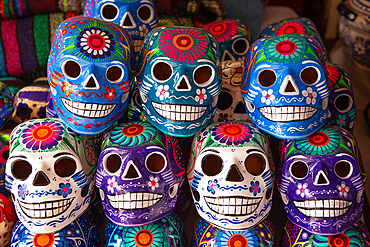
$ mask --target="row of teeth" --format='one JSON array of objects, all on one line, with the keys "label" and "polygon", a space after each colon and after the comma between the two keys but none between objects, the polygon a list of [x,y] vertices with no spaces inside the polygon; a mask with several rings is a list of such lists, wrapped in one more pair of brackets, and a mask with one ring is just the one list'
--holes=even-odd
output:
[{"label": "row of teeth", "polygon": [[204,114],[207,108],[207,107],[196,106],[184,105],[178,105],[160,104],[153,102],[153,106],[155,110],[158,114],[164,118],[175,121],[195,121],[201,118]]},{"label": "row of teeth", "polygon": [[61,214],[67,210],[71,204],[73,200],[74,199],[68,199],[59,201],[54,202],[38,203],[26,203],[19,201],[20,206],[23,212],[30,218],[47,218],[54,217]]},{"label": "row of teeth", "polygon": [[116,105],[117,104],[99,104],[85,103],[77,102],[69,100],[62,98],[62,101],[67,110],[69,111],[75,115],[82,117],[95,118],[99,118],[104,117],[110,114],[114,109]]},{"label": "row of teeth", "polygon": [[347,213],[347,212],[349,208],[345,209],[337,210],[331,210],[327,209],[323,210],[314,210],[316,209],[308,210],[298,208],[299,212],[301,212],[304,216],[314,218],[324,218],[339,217]]},{"label": "row of teeth", "polygon": [[321,209],[325,208],[336,209],[343,209],[348,207],[352,205],[352,202],[348,201],[340,200],[326,199],[328,200],[315,200],[297,201],[293,201],[295,206],[297,207],[309,209]]},{"label": "row of teeth", "polygon": [[259,108],[259,110],[264,117],[271,121],[277,122],[296,121],[300,121],[308,119],[314,115],[317,111],[317,109],[312,107],[306,106],[297,106],[293,107],[293,106],[288,107],[282,106],[284,107],[265,107]]},{"label": "row of teeth", "polygon": [[228,205],[237,205],[235,206],[248,205],[257,204],[260,202],[261,198],[253,199],[254,198],[239,197],[235,197],[219,198],[215,198],[205,197],[206,202],[212,204],[223,206]]},{"label": "row of teeth", "polygon": [[143,43],[143,40],[133,40],[133,43],[134,49],[136,53],[139,52]]},{"label": "row of teeth", "polygon": [[140,192],[136,193],[128,193],[117,195],[107,195],[109,202],[113,208],[118,209],[125,210],[142,209],[150,207],[159,202],[163,196],[163,195],[159,194],[149,193],[143,193]]},{"label": "row of teeth", "polygon": [[250,199],[239,197],[232,197],[228,198],[219,199],[213,198],[205,198],[207,204],[210,209],[215,212],[221,214],[232,216],[236,216],[247,215],[253,213],[257,208],[261,199]]}]

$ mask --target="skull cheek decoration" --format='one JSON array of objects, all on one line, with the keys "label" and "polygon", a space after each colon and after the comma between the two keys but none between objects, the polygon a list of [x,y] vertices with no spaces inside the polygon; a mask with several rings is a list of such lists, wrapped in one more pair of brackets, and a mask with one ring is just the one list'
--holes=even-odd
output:
[{"label": "skull cheek decoration", "polygon": [[10,155],[6,165],[6,188],[11,192],[18,217],[25,227],[34,233],[50,233],[61,229],[80,216],[88,206],[94,184],[94,178],[97,161],[95,146],[92,140],[80,137],[69,131],[64,123],[56,119],[44,119],[40,120],[31,120],[20,125],[14,129],[11,135],[10,150]]},{"label": "skull cheek decoration", "polygon": [[284,207],[287,213],[288,218],[295,224],[314,234],[336,234],[344,231],[358,221],[361,217],[364,199],[363,193],[364,189],[366,176],[362,164],[359,151],[354,137],[345,129],[335,126],[325,126],[305,139],[293,141],[283,141],[281,158],[282,157],[283,165],[278,184]]},{"label": "skull cheek decoration", "polygon": [[175,206],[177,198],[180,194],[181,188],[185,175],[185,170],[180,147],[177,140],[163,134],[157,130],[149,122],[136,122],[127,124],[120,124],[107,133],[103,142],[103,150],[99,157],[99,162],[96,185],[100,190],[103,208],[106,215],[110,220],[116,224],[127,227],[143,225],[153,222],[171,213]]},{"label": "skull cheek decoration", "polygon": [[280,139],[297,139],[305,137],[309,135],[324,125],[327,116],[329,91],[327,81],[327,74],[324,59],[323,61],[321,50],[311,38],[307,36],[291,34],[264,38],[256,41],[249,50],[244,70],[241,88],[247,110],[253,122],[262,130]]},{"label": "skull cheek decoration", "polygon": [[224,20],[212,22],[202,28],[210,32],[214,35],[220,46],[220,50],[223,62],[226,61],[242,61],[244,58],[247,52],[251,42],[251,36],[249,31],[246,25],[241,21],[237,19],[233,20],[228,18],[228,20]]},{"label": "skull cheek decoration", "polygon": [[271,208],[272,202],[272,195],[274,175],[271,165],[267,139],[254,125],[241,122],[217,123],[209,126],[204,131],[199,133],[194,137],[188,170],[188,179],[197,211],[202,218],[219,227],[228,229],[237,230],[249,228],[255,225],[267,216]]},{"label": "skull cheek decoration", "polygon": [[162,132],[171,136],[186,137],[194,135],[201,130],[211,122],[215,113],[222,82],[219,71],[220,67],[217,42],[213,35],[201,29],[181,27],[163,27],[152,30],[147,39],[145,39],[143,49],[141,53],[137,67],[138,72],[137,77],[141,100],[146,119]]},{"label": "skull cheek decoration", "polygon": [[131,1],[117,0],[110,1],[104,0],[85,0],[84,16],[96,18],[106,21],[114,23],[126,29],[129,33],[133,41],[135,52],[139,52],[141,48],[144,39],[150,30],[158,26],[158,22],[155,7],[151,0],[135,0]]},{"label": "skull cheek decoration", "polygon": [[98,134],[106,130],[119,120],[126,110],[130,90],[133,82],[134,64],[133,54],[130,36],[124,29],[112,23],[108,23],[95,19],[84,17],[75,17],[67,20],[60,24],[55,33],[53,42],[48,62],[48,77],[55,110],[61,119],[74,131],[79,134]]}]

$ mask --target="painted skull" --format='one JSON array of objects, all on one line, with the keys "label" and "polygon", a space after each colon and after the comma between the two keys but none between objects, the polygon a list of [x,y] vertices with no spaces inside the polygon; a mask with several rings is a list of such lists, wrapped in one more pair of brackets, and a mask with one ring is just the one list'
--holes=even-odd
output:
[{"label": "painted skull", "polygon": [[48,86],[35,85],[31,85],[20,89],[14,98],[14,110],[12,118],[17,124],[33,119],[46,118],[46,111],[47,99],[49,91],[50,91]]},{"label": "painted skull", "polygon": [[161,133],[157,130],[149,122],[132,122],[134,123],[121,124],[115,127],[105,135],[99,160],[96,185],[100,190],[103,208],[107,218],[116,224],[127,227],[143,225],[153,222],[169,214],[173,211],[177,199],[180,193],[185,174],[185,170],[180,146],[177,140]]},{"label": "painted skull", "polygon": [[0,130],[11,118],[12,114],[14,110],[13,100],[14,98],[13,94],[4,83],[0,82]]},{"label": "painted skull", "polygon": [[245,24],[241,21],[237,19],[228,19],[212,22],[202,28],[210,32],[214,35],[220,46],[220,51],[222,55],[222,61],[243,61],[251,42],[251,36],[250,32]]},{"label": "painted skull", "polygon": [[121,118],[126,109],[130,89],[133,83],[134,62],[130,35],[122,28],[114,24],[86,17],[75,17],[62,22],[56,30],[48,62],[48,78],[52,97],[55,102],[57,114],[72,130],[79,134],[95,135],[105,131]]},{"label": "painted skull", "polygon": [[139,52],[141,48],[144,39],[150,30],[158,26],[158,22],[155,7],[151,0],[133,0],[129,1],[125,0],[85,0],[84,16],[86,16],[101,19],[108,22],[112,22],[125,28],[129,33],[133,41],[135,52]]},{"label": "painted skull", "polygon": [[301,17],[297,17],[283,20],[272,24],[265,28],[260,34],[260,38],[264,38],[268,36],[280,35],[291,34],[301,34],[312,37],[321,49],[326,60],[327,55],[326,49],[318,31],[313,21],[307,18]]},{"label": "painted skull", "polygon": [[281,149],[282,168],[278,183],[278,188],[280,192],[285,210],[289,219],[295,224],[315,234],[336,234],[344,231],[360,219],[362,212],[364,200],[363,194],[366,177],[360,156],[356,141],[349,131],[336,126],[324,126],[316,132],[303,139],[291,141],[286,140],[282,142]]},{"label": "painted skull", "polygon": [[312,38],[302,35],[293,34],[287,35],[273,36],[260,39],[254,42],[248,52],[243,74],[241,89],[245,102],[246,107],[251,119],[260,129],[280,139],[297,139],[305,137],[311,134],[324,125],[327,117],[329,93],[327,79],[327,73],[321,50],[316,44]]},{"label": "painted skull", "polygon": [[215,225],[226,229],[239,230],[249,228],[255,225],[267,216],[272,206],[272,197],[274,178],[274,174],[272,166],[272,162],[267,139],[254,125],[243,122],[228,122],[209,125],[204,131],[199,133],[194,137],[188,169],[188,179],[195,205],[199,215],[204,219]]},{"label": "painted skull", "polygon": [[13,94],[13,95],[17,95],[16,94],[19,90],[25,86],[26,86],[26,84],[21,78],[17,77],[0,77],[0,82],[4,83]]},{"label": "painted skull", "polygon": [[332,64],[327,64],[327,68],[329,81],[328,80],[330,94],[329,98],[328,115],[327,119],[326,124],[329,124],[339,126],[351,131],[353,134],[354,125],[354,121],[356,118],[356,112],[353,93],[351,85],[351,80],[347,71],[342,67],[338,65]]},{"label": "painted skull", "polygon": [[9,144],[10,132],[12,131],[0,131],[0,193],[5,194],[8,192],[5,189],[5,169],[7,160],[9,156]]},{"label": "painted skull", "polygon": [[57,231],[68,225],[82,214],[88,206],[94,184],[94,178],[97,161],[97,157],[93,141],[85,136],[81,138],[69,130],[65,124],[59,119],[42,119],[29,121],[17,126],[12,132],[10,139],[10,154],[6,166],[6,189],[11,192],[18,218],[26,228],[35,233],[49,233]]},{"label": "painted skull", "polygon": [[16,212],[15,214],[14,206],[10,200],[4,195],[0,193],[0,246],[6,246],[10,243],[12,232],[14,226],[17,221]]},{"label": "painted skull", "polygon": [[143,108],[146,119],[162,132],[171,136],[184,137],[188,137],[194,135],[201,130],[211,122],[215,113],[222,82],[219,71],[221,69],[219,61],[218,46],[216,39],[208,32],[198,28],[180,27],[163,27],[152,30],[144,41],[144,45],[140,55],[137,67],[137,83],[140,93]]},{"label": "painted skull", "polygon": [[105,246],[110,247],[141,246],[151,246],[182,247],[188,247],[186,232],[184,226],[179,217],[176,214],[172,213],[154,222],[134,227],[123,227],[108,220],[105,230]]},{"label": "painted skull", "polygon": [[241,80],[243,72],[243,62],[237,61],[230,62],[222,62],[222,77],[223,79],[221,93],[220,92],[216,113],[213,120],[215,122],[240,121],[247,121],[251,122],[250,118],[246,110],[244,103],[243,97],[240,90]]}]

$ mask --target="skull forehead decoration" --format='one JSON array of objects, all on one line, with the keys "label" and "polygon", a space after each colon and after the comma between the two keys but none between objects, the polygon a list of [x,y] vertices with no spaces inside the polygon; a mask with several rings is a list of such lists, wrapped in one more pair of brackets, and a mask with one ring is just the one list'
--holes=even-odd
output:
[{"label": "skull forehead decoration", "polygon": [[264,38],[268,36],[280,35],[291,34],[301,34],[309,36],[315,40],[318,45],[322,50],[325,59],[327,55],[326,49],[322,41],[319,33],[313,21],[307,18],[301,17],[296,18],[292,18],[283,20],[270,25],[263,30],[260,35],[260,38]]},{"label": "skull forehead decoration", "polygon": [[76,133],[89,135],[98,134],[108,129],[122,116],[126,109],[130,89],[133,81],[134,63],[131,39],[126,30],[112,23],[107,23],[101,20],[84,17],[75,17],[62,22],[56,30],[48,62],[48,78],[52,97],[55,103],[55,109],[60,118]]},{"label": "skull forehead decoration", "polygon": [[342,67],[338,65],[332,64],[327,64],[327,68],[329,81],[328,80],[330,94],[329,98],[328,113],[326,124],[334,125],[339,126],[351,131],[353,134],[354,122],[356,118],[356,112],[353,93],[351,85],[351,80],[347,71]]},{"label": "skull forehead decoration", "polygon": [[0,246],[7,246],[8,243],[10,243],[12,232],[14,226],[17,221],[16,212],[15,214],[14,206],[10,200],[4,195],[0,193]]},{"label": "skull forehead decoration", "polygon": [[305,137],[309,135],[324,125],[327,117],[329,93],[327,79],[327,73],[321,50],[316,44],[312,38],[302,35],[293,34],[289,35],[274,36],[260,39],[254,42],[249,50],[245,64],[243,75],[241,88],[247,110],[253,122],[262,130],[280,139],[297,139]]},{"label": "skull forehead decoration", "polygon": [[217,42],[213,35],[208,32],[198,28],[180,27],[163,27],[152,30],[145,40],[140,56],[137,67],[137,82],[140,93],[143,110],[147,120],[164,133],[172,136],[187,137],[194,135],[210,123],[215,113],[222,82],[219,71],[221,69],[219,61],[218,46]]},{"label": "skull forehead decoration", "polygon": [[0,82],[0,129],[2,128],[5,123],[9,120],[12,115],[14,109],[13,100],[14,97],[13,94],[4,83]]},{"label": "skull forehead decoration", "polygon": [[92,17],[104,20],[105,21],[114,23],[126,29],[129,33],[133,41],[135,52],[139,52],[144,39],[150,30],[158,26],[158,22],[155,7],[151,0],[85,0],[84,16]]},{"label": "skull forehead decoration", "polygon": [[280,191],[284,207],[288,217],[294,223],[310,232],[317,234],[336,234],[347,229],[361,218],[364,199],[363,193],[366,177],[356,141],[349,131],[337,126],[325,126],[306,138],[292,141],[283,141],[281,147],[282,168],[278,183],[278,188]]},{"label": "skull forehead decoration", "polygon": [[0,131],[0,193],[6,194],[4,193],[8,192],[5,190],[5,168],[7,160],[9,156],[9,146],[10,132],[12,131]]},{"label": "skull forehead decoration", "polygon": [[220,50],[222,57],[221,61],[242,61],[244,58],[247,52],[251,42],[251,36],[250,32],[245,24],[241,21],[237,19],[228,19],[212,22],[202,28],[210,32],[214,35],[220,46]]},{"label": "skull forehead decoration", "polygon": [[232,62],[222,62],[222,87],[217,107],[216,113],[213,120],[215,122],[240,121],[247,121],[251,122],[248,114],[245,107],[243,97],[240,90],[241,78],[242,78],[243,70],[244,63],[240,61],[234,61]]},{"label": "skull forehead decoration", "polygon": [[10,154],[6,166],[6,187],[12,194],[16,211],[19,219],[30,231],[37,233],[50,233],[61,229],[80,216],[88,206],[94,184],[94,178],[97,162],[97,157],[93,141],[85,137],[81,138],[68,129],[66,125],[59,119],[42,119],[29,121],[17,126],[12,132],[10,139]]},{"label": "skull forehead decoration", "polygon": [[121,124],[115,127],[105,135],[99,160],[96,185],[100,190],[103,208],[107,217],[116,224],[127,227],[147,224],[157,220],[169,214],[173,211],[185,177],[185,170],[180,146],[177,140],[166,135],[155,129],[154,126],[147,122],[132,122],[134,123]]},{"label": "skull forehead decoration", "polygon": [[267,216],[271,208],[274,177],[273,167],[267,139],[254,125],[243,122],[229,122],[209,125],[204,131],[199,133],[194,137],[193,142],[187,176],[196,208],[201,217],[215,225],[223,228],[237,230],[249,228],[255,225]]}]

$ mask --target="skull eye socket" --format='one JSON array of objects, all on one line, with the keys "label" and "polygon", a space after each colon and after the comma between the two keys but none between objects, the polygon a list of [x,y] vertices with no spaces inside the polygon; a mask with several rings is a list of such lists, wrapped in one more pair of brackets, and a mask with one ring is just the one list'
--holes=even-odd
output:
[{"label": "skull eye socket", "polygon": [[245,161],[245,166],[248,172],[253,175],[256,176],[262,174],[262,173],[264,170],[266,165],[265,160],[260,154],[252,154],[248,156]]},{"label": "skull eye socket", "polygon": [[75,173],[77,167],[76,164],[75,160],[71,158],[64,157],[59,159],[55,162],[54,169],[56,174],[61,177],[68,177]]},{"label": "skull eye socket", "polygon": [[232,47],[235,53],[237,53],[239,55],[244,55],[247,51],[249,47],[249,45],[248,41],[244,38],[240,38],[240,39],[235,40]]},{"label": "skull eye socket", "polygon": [[258,80],[259,84],[263,87],[269,87],[275,84],[276,80],[276,75],[274,71],[265,69],[267,70],[265,70],[261,71],[258,76]]},{"label": "skull eye socket", "polygon": [[25,106],[21,106],[19,109],[19,114],[20,112],[21,116],[28,116],[28,112],[29,108]]},{"label": "skull eye socket", "polygon": [[207,175],[208,176],[213,176],[217,175],[222,171],[223,167],[223,163],[222,159],[218,155],[210,154],[203,157],[202,162],[202,167],[203,173]]},{"label": "skull eye socket", "polygon": [[352,99],[347,95],[345,94],[341,94],[335,98],[334,103],[335,107],[337,108],[339,112],[343,113],[348,111],[352,107],[353,103]]},{"label": "skull eye socket", "polygon": [[232,106],[233,99],[230,93],[226,92],[227,91],[222,90],[219,97],[218,105],[218,109],[223,110],[225,110]]},{"label": "skull eye socket", "polygon": [[13,176],[17,179],[22,180],[22,181],[27,179],[32,172],[32,168],[31,164],[24,160],[16,160],[12,165],[11,171]]},{"label": "skull eye socket", "polygon": [[63,71],[66,76],[71,79],[75,79],[79,77],[81,73],[81,68],[79,64],[75,61],[71,60],[67,60],[63,65]]},{"label": "skull eye socket", "polygon": [[117,66],[112,66],[107,69],[106,74],[107,80],[111,82],[112,83],[116,83],[122,80],[124,73],[121,67]]},{"label": "skull eye socket", "polygon": [[214,71],[212,67],[208,65],[202,65],[195,69],[193,76],[194,81],[197,85],[202,87],[206,86],[213,80],[214,76]]},{"label": "skull eye socket", "polygon": [[302,179],[306,177],[308,174],[308,167],[306,163],[299,161],[297,161],[291,165],[290,170],[292,176],[298,179]]},{"label": "skull eye socket", "polygon": [[153,66],[152,71],[152,73],[154,77],[157,81],[164,82],[168,80],[172,75],[172,68],[168,63],[162,62],[158,62]]},{"label": "skull eye socket", "polygon": [[308,85],[312,85],[316,83],[319,79],[320,78],[319,74],[320,75],[319,71],[314,67],[307,67],[303,69],[300,74],[300,77],[303,82]]},{"label": "skull eye socket", "polygon": [[143,5],[138,9],[137,14],[139,18],[142,22],[146,23],[150,22],[153,18],[153,8],[148,5]]},{"label": "skull eye socket", "polygon": [[116,19],[118,15],[119,11],[117,7],[118,6],[112,5],[114,4],[106,3],[108,4],[104,4],[101,9],[101,13],[102,19],[108,21],[112,21]]},{"label": "skull eye socket", "polygon": [[349,162],[345,161],[340,161],[335,164],[334,170],[337,176],[342,179],[346,179],[346,178],[350,177],[350,176],[352,172],[352,166]]},{"label": "skull eye socket", "polygon": [[148,170],[154,173],[158,173],[162,171],[163,171],[166,166],[166,160],[164,156],[162,154],[158,153],[151,153],[146,159],[146,166]]},{"label": "skull eye socket", "polygon": [[112,174],[115,173],[120,170],[122,163],[120,156],[116,154],[109,155],[105,162],[105,168],[107,172]]}]

